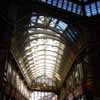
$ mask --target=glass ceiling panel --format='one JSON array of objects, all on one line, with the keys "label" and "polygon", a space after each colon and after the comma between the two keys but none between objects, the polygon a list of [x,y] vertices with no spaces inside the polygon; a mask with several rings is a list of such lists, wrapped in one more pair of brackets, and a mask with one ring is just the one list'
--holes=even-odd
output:
[{"label": "glass ceiling panel", "polygon": [[[47,0],[47,2],[43,0],[39,0],[53,6],[57,6],[55,7],[59,8],[63,10],[66,10],[70,12],[80,15],[82,15],[81,11],[82,9],[81,10],[81,5],[77,4],[77,8],[75,8],[74,9],[76,9],[76,11],[74,10],[74,13],[73,11],[73,5],[76,3],[71,1],[72,0]],[[79,0],[78,2],[80,2]],[[78,9],[79,10],[77,10],[77,9]]]},{"label": "glass ceiling panel", "polygon": [[57,100],[57,95],[53,94],[55,93],[47,92],[36,92],[35,90],[32,94],[32,96],[31,100]]},{"label": "glass ceiling panel", "polygon": [[63,0],[58,0],[58,8],[61,8],[62,6]]},{"label": "glass ceiling panel", "polygon": [[32,16],[34,17],[31,17],[32,22],[36,22],[37,16]]},{"label": "glass ceiling panel", "polygon": [[[70,12],[83,16],[84,15],[89,17],[94,16],[100,14],[100,8],[99,10],[100,6],[99,3],[100,5],[100,0],[95,0],[97,1],[93,0],[89,1],[90,0],[76,0],[76,2],[72,0],[46,0],[48,1],[44,0],[38,0],[40,1],[48,4],[56,7],[57,8]],[[90,9],[90,14],[88,11]],[[84,10],[85,8],[85,12],[84,14]],[[90,8],[87,8],[89,7],[90,5]],[[54,24],[53,25],[54,27]]]},{"label": "glass ceiling panel", "polygon": [[44,22],[44,16],[39,16],[37,23],[43,24]]},{"label": "glass ceiling panel", "polygon": [[97,9],[99,15],[100,13],[100,1],[97,1],[96,6],[97,4]]},{"label": "glass ceiling panel", "polygon": [[[48,38],[49,39],[48,37],[50,37],[51,38],[51,35],[54,35],[54,37],[53,38],[56,38],[56,36],[61,37],[61,34],[62,34],[67,31],[66,30],[70,28],[68,24],[62,21],[55,18],[47,17],[47,16],[38,16],[36,14],[33,14],[33,16],[32,16],[33,18],[31,18],[31,22],[34,23],[34,26],[36,26],[37,28],[35,28],[34,27],[28,30],[29,33],[30,34],[32,35],[30,38],[32,39],[32,42],[36,41],[34,39],[38,39],[36,38],[38,36],[39,39],[41,36],[42,38],[44,37],[44,38]],[[76,13],[80,13],[81,11],[80,9],[82,8],[79,6],[75,5],[75,7],[73,7],[72,12],[74,8],[74,11],[76,11]],[[68,34],[69,35],[68,40],[70,39],[71,42],[74,42],[71,35],[70,34]],[[40,32],[38,34],[34,34],[33,36],[32,33],[34,33],[34,30],[36,32],[36,29],[38,31],[40,30]],[[45,33],[43,27],[46,28],[47,33]],[[55,33],[50,35],[50,33],[55,31]],[[42,31],[44,34],[40,34]],[[76,36],[74,37],[75,38],[74,40],[76,39]],[[70,31],[73,31],[70,29]],[[33,21],[32,19],[34,19]],[[36,20],[35,22],[34,20]],[[49,34],[47,34],[49,32]],[[75,7],[77,7],[75,8]],[[34,17],[36,17],[34,18]],[[36,16],[37,16],[37,17]],[[36,19],[35,19],[36,18]],[[39,24],[40,24],[40,25]],[[39,27],[38,26],[39,26]],[[48,29],[47,29],[48,28]],[[67,34],[67,33],[66,33]],[[43,37],[42,36],[43,36]],[[34,40],[34,41],[33,41]]]},{"label": "glass ceiling panel", "polygon": [[57,25],[61,31],[64,31],[67,27],[68,25],[65,23],[61,21],[59,21],[58,25]]},{"label": "glass ceiling panel", "polygon": [[94,3],[91,4],[91,9],[92,15],[97,15],[97,13],[96,4]]},{"label": "glass ceiling panel", "polygon": [[52,18],[51,21],[50,25],[51,27],[55,27],[56,23],[58,20],[54,18]]},{"label": "glass ceiling panel", "polygon": [[57,4],[57,0],[53,0],[53,6],[56,6]]},{"label": "glass ceiling panel", "polygon": [[52,3],[52,0],[47,0],[47,3],[50,4]]}]

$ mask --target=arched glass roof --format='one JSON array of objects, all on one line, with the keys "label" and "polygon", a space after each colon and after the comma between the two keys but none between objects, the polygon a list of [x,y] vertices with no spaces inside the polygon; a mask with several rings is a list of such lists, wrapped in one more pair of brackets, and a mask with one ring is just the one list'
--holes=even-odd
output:
[{"label": "arched glass roof", "polygon": [[[34,32],[39,31],[43,31],[43,33],[48,32],[48,33],[55,32],[57,32],[51,35],[56,35],[56,36],[61,38],[62,37],[66,37],[70,42],[74,42],[76,40],[78,33],[76,32],[72,29],[71,28],[70,24],[67,22],[67,23],[59,19],[51,17],[44,16],[40,16],[33,12],[32,15],[34,16],[31,17],[31,21],[29,27],[31,28],[27,31],[30,33],[36,31]],[[39,35],[41,34],[40,32]],[[45,33],[44,35],[46,35]],[[47,30],[44,30],[45,29]]]},{"label": "arched glass roof", "polygon": [[39,0],[37,1],[45,3],[54,7],[56,7],[63,10],[73,13],[78,15],[92,17],[90,16],[94,16],[100,14],[100,0]]},{"label": "arched glass roof", "polygon": [[62,62],[65,58],[64,55],[64,51],[66,47],[66,41],[69,41],[70,43],[74,43],[77,38],[78,34],[78,33],[73,31],[69,24],[59,19],[51,17],[43,16],[39,15],[36,13],[32,13],[29,24],[27,25],[26,26],[26,30],[24,34],[24,43],[20,45],[24,45],[23,54],[24,65],[21,66],[21,70],[27,82],[31,88],[46,88],[46,86],[52,88],[50,87],[55,87],[59,85],[61,81],[62,80],[60,76],[59,71],[63,66]]},{"label": "arched glass roof", "polygon": [[82,9],[81,5],[76,3],[77,2],[73,2],[73,0],[38,0],[40,1],[48,4],[61,9],[66,11],[74,13],[80,15],[82,15]]}]

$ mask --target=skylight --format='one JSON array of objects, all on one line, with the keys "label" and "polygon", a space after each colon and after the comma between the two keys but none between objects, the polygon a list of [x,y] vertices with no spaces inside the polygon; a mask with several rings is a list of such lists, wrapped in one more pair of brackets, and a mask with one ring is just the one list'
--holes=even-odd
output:
[{"label": "skylight", "polygon": [[56,6],[57,4],[57,0],[53,0],[53,6]]},{"label": "skylight", "polygon": [[72,7],[72,2],[68,2],[68,5],[67,10],[70,11],[71,11]]},{"label": "skylight", "polygon": [[[46,0],[48,1],[44,0],[39,0],[50,5],[55,6],[58,8],[62,9],[63,10],[69,11],[69,12],[75,13],[79,15],[81,15],[81,10],[82,10],[80,5],[76,4],[75,3],[74,2],[67,0]],[[74,7],[73,8],[74,4],[76,5],[74,6],[76,6],[78,7]],[[73,11],[74,8],[74,12]]]},{"label": "skylight", "polygon": [[52,18],[52,20],[50,24],[51,27],[55,27],[57,20],[58,19]]},{"label": "skylight", "polygon": [[[45,30],[47,31],[51,32],[51,30],[59,32],[54,34],[59,37],[60,37],[60,34],[57,33],[61,33],[66,34],[68,35],[64,36],[68,38],[68,40],[72,41],[70,42],[75,42],[73,41],[73,37],[75,41],[76,37],[77,36],[75,36],[73,32],[71,32],[72,31],[69,26],[68,24],[63,21],[59,20],[58,19],[45,16],[37,16],[33,14],[33,15],[31,19],[31,24],[32,22],[31,26],[35,27],[34,26],[38,27],[35,29],[36,28],[31,28],[31,29],[27,31],[30,33],[31,33],[37,30],[39,30],[45,32],[43,30],[45,29],[42,29],[45,28],[49,28]],[[66,30],[68,29],[66,28],[70,29],[70,32],[71,33],[73,33],[72,35],[68,33],[69,34],[67,34]],[[40,35],[44,36],[45,35],[46,37],[46,34],[38,34],[38,36],[42,36]],[[80,13],[80,9],[79,11],[76,13]],[[42,26],[44,28],[42,28],[41,28]],[[35,35],[34,36],[35,38]]]},{"label": "skylight", "polygon": [[97,4],[98,15],[99,13],[100,15],[100,1],[97,1],[96,5]]},{"label": "skylight", "polygon": [[74,13],[78,15],[83,15],[84,10],[83,12],[83,10],[84,8],[86,13],[84,15],[88,16],[89,17],[94,16],[98,14],[100,14],[100,0],[96,0],[95,2],[90,1],[88,4],[88,0],[78,0],[79,3],[75,3],[74,0],[72,3],[72,0],[47,0],[47,3],[46,0],[39,0],[42,2],[46,3],[50,5],[55,6],[60,9],[70,12]]},{"label": "skylight", "polygon": [[63,4],[63,8],[62,9],[66,10],[68,1],[66,0],[64,0]]},{"label": "skylight", "polygon": [[59,0],[58,3],[58,8],[61,8],[62,6],[63,1],[61,0]]},{"label": "skylight", "polygon": [[31,18],[32,22],[36,22],[37,16],[34,16]]},{"label": "skylight", "polygon": [[77,5],[78,4],[73,4],[73,8],[72,12],[75,13],[76,13]]},{"label": "skylight", "polygon": [[85,5],[86,16],[91,16],[90,5]]},{"label": "skylight", "polygon": [[92,15],[97,15],[96,4],[94,3],[92,3],[91,6]]},{"label": "skylight", "polygon": [[38,23],[42,24],[44,21],[44,16],[39,16],[38,20],[37,24]]},{"label": "skylight", "polygon": [[47,0],[47,3],[50,4],[52,3],[52,0]]},{"label": "skylight", "polygon": [[57,100],[57,95],[53,94],[55,93],[49,92],[39,92],[35,91],[32,93],[32,97],[31,100]]},{"label": "skylight", "polygon": [[61,21],[59,21],[59,23],[57,25],[57,29],[58,29],[63,32],[67,27],[68,25],[65,23]]}]

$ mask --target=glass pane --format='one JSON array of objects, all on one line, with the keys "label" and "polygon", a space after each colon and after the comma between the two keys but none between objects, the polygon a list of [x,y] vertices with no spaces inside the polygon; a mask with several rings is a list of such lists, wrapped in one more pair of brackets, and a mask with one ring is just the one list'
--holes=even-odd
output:
[{"label": "glass pane", "polygon": [[61,21],[60,20],[57,26],[59,26],[57,28],[62,31],[63,31],[69,26],[67,24]]},{"label": "glass pane", "polygon": [[97,6],[98,12],[100,15],[100,1],[97,1]]},{"label": "glass pane", "polygon": [[57,21],[57,19],[52,18],[52,20],[50,24],[51,27],[54,27]]},{"label": "glass pane", "polygon": [[57,1],[59,0],[53,0],[53,6],[56,6],[57,5]]},{"label": "glass pane", "polygon": [[97,4],[93,3],[91,5],[91,11],[93,15],[97,15],[97,12],[96,5]]},{"label": "glass pane", "polygon": [[36,91],[32,93],[32,95],[31,100],[57,100],[57,95],[53,94],[55,93],[49,92],[38,92]]},{"label": "glass pane", "polygon": [[64,10],[66,10],[68,2],[67,0],[64,0],[63,7]]},{"label": "glass pane", "polygon": [[78,5],[77,10],[77,14],[79,14],[80,16],[81,12],[81,7],[82,6]]},{"label": "glass pane", "polygon": [[73,6],[72,12],[75,13],[76,13],[77,4],[74,3]]},{"label": "glass pane", "polygon": [[36,22],[37,16],[32,16],[31,19],[32,22]]},{"label": "glass pane", "polygon": [[52,0],[47,0],[48,5],[49,4],[52,4]]},{"label": "glass pane", "polygon": [[64,0],[58,0],[58,8],[61,8],[62,6],[62,1]]},{"label": "glass pane", "polygon": [[44,16],[39,16],[38,21],[37,22],[41,24],[45,23],[44,22]]},{"label": "glass pane", "polygon": [[70,11],[71,11],[72,7],[72,2],[70,2],[69,1],[67,10]]},{"label": "glass pane", "polygon": [[85,5],[85,8],[86,16],[91,16],[91,14],[90,5]]}]

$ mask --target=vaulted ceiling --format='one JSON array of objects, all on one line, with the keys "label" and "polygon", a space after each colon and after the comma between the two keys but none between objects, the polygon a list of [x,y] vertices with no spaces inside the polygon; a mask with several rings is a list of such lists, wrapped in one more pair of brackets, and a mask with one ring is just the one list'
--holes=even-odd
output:
[{"label": "vaulted ceiling", "polygon": [[[1,7],[1,12],[3,8],[4,10],[5,8],[4,12],[1,13],[5,21],[7,21],[8,25],[9,25],[8,29],[12,34],[12,48],[14,48],[16,57],[18,61],[19,65],[19,68],[21,71],[29,88],[35,90],[33,89],[40,90],[55,90],[61,87],[63,81],[66,76],[69,69],[70,69],[70,65],[68,65],[68,62],[70,62],[67,57],[69,56],[69,52],[71,52],[71,47],[76,43],[79,38],[80,33],[74,25],[79,23],[77,22],[81,21],[81,19],[94,16],[100,14],[100,1],[95,2],[92,0],[91,2],[87,0],[35,0],[31,1],[27,0],[25,2],[22,0],[16,0],[15,2],[11,2],[6,5],[7,8]],[[71,54],[73,60],[73,53],[72,55]],[[7,17],[5,16],[7,13]]]},{"label": "vaulted ceiling", "polygon": [[[17,34],[15,37],[13,41],[16,43],[12,46],[14,47],[18,50],[17,55],[15,55],[18,57],[20,65],[20,68],[25,79],[28,85],[31,89],[36,89],[38,90],[42,88],[47,89],[55,89],[59,88],[62,84],[62,81],[64,81],[65,73],[66,69],[65,71],[64,67],[67,67],[66,64],[67,63],[66,58],[69,52],[67,45],[74,44],[74,43],[77,39],[79,34],[76,30],[75,32],[74,28],[70,25],[69,21],[68,23],[63,21],[63,20],[47,16],[44,16],[39,14],[33,11],[30,17],[29,23],[25,25],[25,29],[26,28],[22,33],[18,31],[18,32],[15,33]],[[16,46],[16,47],[14,46],[15,44]],[[18,55],[19,53],[19,56],[17,56]]]}]

